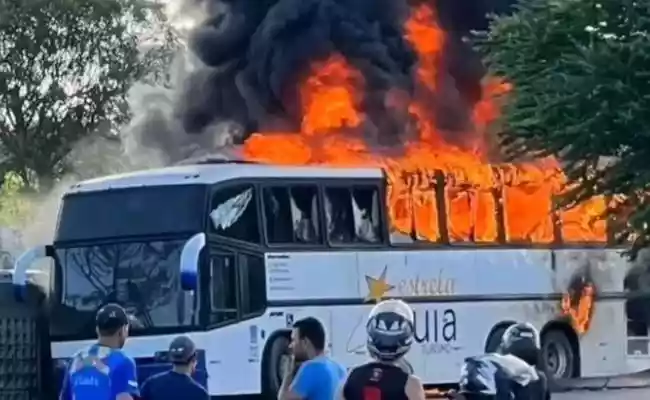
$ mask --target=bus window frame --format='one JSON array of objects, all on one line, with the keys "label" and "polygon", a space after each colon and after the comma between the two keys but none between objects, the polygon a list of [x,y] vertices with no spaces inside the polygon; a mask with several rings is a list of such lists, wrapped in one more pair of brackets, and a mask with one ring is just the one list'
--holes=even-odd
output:
[{"label": "bus window frame", "polygon": [[[376,249],[426,250],[433,249],[447,249],[445,250],[476,248],[528,249],[614,248],[625,247],[609,242],[569,242],[562,240],[546,243],[536,243],[507,241],[483,242],[459,242],[449,243],[443,242],[415,241],[404,243],[393,243],[390,239],[390,225],[386,200],[387,186],[387,179],[384,172],[383,178],[344,178],[246,177],[242,177],[211,184],[206,196],[206,203],[205,230],[210,238],[238,248],[253,251],[323,251],[327,249],[336,250],[348,250],[357,248],[361,250]],[[261,194],[265,188],[283,186],[288,187],[292,185],[316,185],[318,189],[318,203],[320,230],[322,240],[320,244],[286,243],[288,244],[269,243],[266,231],[266,212],[263,198]],[[332,243],[327,236],[325,209],[325,188],[334,187],[351,188],[355,186],[376,186],[379,191],[380,218],[382,239],[379,243]],[[260,244],[218,235],[210,229],[209,213],[211,209],[212,197],[217,190],[240,185],[250,185],[256,192],[256,199],[258,210],[258,229],[261,236]]]},{"label": "bus window frame", "polygon": [[[260,211],[263,207],[262,200],[260,194],[260,185],[257,179],[239,178],[220,182],[210,185],[208,192],[208,197],[206,205],[204,217],[205,223],[204,230],[209,238],[215,238],[226,243],[231,243],[236,247],[242,246],[243,247],[257,249],[264,246],[265,238],[261,223],[263,222],[261,216]],[[230,189],[237,186],[245,186],[247,185],[253,187],[254,204],[257,209],[257,229],[260,240],[257,242],[252,242],[239,239],[218,234],[213,227],[212,222],[210,218],[210,214],[213,210],[212,205],[212,199],[218,191]]]},{"label": "bus window frame", "polygon": [[[60,205],[57,210],[57,215],[53,239],[54,244],[61,244],[81,242],[107,242],[112,241],[119,242],[142,238],[146,238],[160,236],[176,236],[188,233],[194,234],[200,232],[204,232],[209,229],[208,220],[203,219],[198,231],[194,230],[189,230],[159,234],[148,233],[143,235],[124,235],[117,237],[101,237],[97,238],[81,239],[76,238],[72,239],[58,239],[57,236],[60,226],[61,218],[63,207]],[[72,192],[65,193],[61,198],[62,202],[69,196],[91,196],[103,192],[108,192],[113,190],[117,190],[125,192],[136,191],[144,186],[132,186],[128,187],[115,189],[105,189],[88,191]],[[212,196],[211,185],[207,184],[189,184],[192,186],[204,186],[203,201],[202,207],[204,213],[210,210],[210,203]],[[152,187],[157,186],[188,186],[186,185],[152,185]]]},{"label": "bus window frame", "polygon": [[[236,251],[229,249],[225,250],[218,247],[215,251],[209,251],[206,269],[207,280],[208,280],[206,301],[206,308],[208,312],[207,318],[205,322],[206,327],[223,326],[228,325],[240,320],[241,318],[240,298],[241,286],[238,269],[238,255]],[[216,323],[210,322],[213,315],[219,312],[226,312],[231,309],[219,309],[214,306],[214,298],[213,259],[218,257],[231,257],[234,265],[235,276],[234,277],[236,285],[234,316],[234,318],[226,320],[222,322]]]},{"label": "bus window frame", "polygon": [[[118,239],[94,239],[67,241],[54,241],[53,245],[55,249],[60,249],[95,246],[127,244],[137,242],[145,242],[175,240],[189,239],[194,232],[155,235],[122,237]],[[144,330],[138,329],[131,329],[128,336],[134,337],[173,334],[179,334],[193,330],[201,330],[205,329],[207,319],[204,313],[204,308],[202,305],[202,297],[205,292],[204,286],[199,285],[194,302],[196,317],[196,323],[190,325],[179,327],[155,327]],[[48,301],[62,303],[63,285],[63,278],[62,267],[56,251],[51,259],[53,259],[52,271],[54,276],[49,278],[52,285],[53,295]],[[84,332],[74,334],[60,335],[56,337],[56,341],[66,341],[87,340],[92,339],[85,335]],[[202,251],[199,257],[199,272],[200,280],[202,275],[209,274],[209,265],[203,267],[206,262],[209,262],[209,258],[206,258],[206,252]]]},{"label": "bus window frame", "polygon": [[[365,178],[364,179],[336,180],[334,182],[321,184],[322,210],[324,237],[328,247],[336,249],[343,249],[356,248],[363,249],[390,248],[394,246],[390,243],[389,235],[390,231],[387,214],[386,195],[386,183],[385,178],[381,179]],[[325,207],[326,193],[326,189],[347,189],[352,192],[355,187],[373,187],[377,190],[379,211],[379,234],[381,235],[380,240],[374,243],[352,242],[354,243],[335,243],[331,241],[327,229],[327,219]]]},{"label": "bus window frame", "polygon": [[272,243],[269,241],[267,225],[268,217],[266,213],[266,205],[263,194],[260,196],[262,220],[263,242],[264,246],[272,249],[276,248],[280,249],[285,248],[296,248],[309,250],[312,249],[320,249],[326,246],[326,227],[323,226],[324,222],[322,218],[324,215],[324,197],[323,197],[320,183],[307,179],[293,179],[287,180],[270,178],[278,182],[273,184],[264,179],[264,183],[260,184],[260,193],[264,193],[266,189],[283,188],[289,190],[293,187],[303,186],[314,187],[316,191],[318,227],[318,232],[319,238],[317,243],[296,243],[292,242],[284,243]]},{"label": "bus window frame", "polygon": [[[265,257],[264,251],[248,249],[245,249],[238,245],[224,241],[223,238],[214,236],[209,240],[203,255],[205,258],[205,268],[200,273],[200,287],[207,288],[200,291],[198,303],[200,304],[199,320],[204,331],[221,328],[263,316],[268,311],[268,300],[266,292],[264,307],[254,312],[246,313],[242,311],[242,307],[245,283],[242,280],[242,274],[239,268],[240,264],[240,257],[244,256],[259,257],[264,265]],[[237,305],[237,310],[235,318],[217,323],[211,323],[211,317],[214,312],[212,308],[211,300],[212,294],[211,260],[214,255],[228,255],[233,257],[235,266],[237,289],[236,297]]]}]

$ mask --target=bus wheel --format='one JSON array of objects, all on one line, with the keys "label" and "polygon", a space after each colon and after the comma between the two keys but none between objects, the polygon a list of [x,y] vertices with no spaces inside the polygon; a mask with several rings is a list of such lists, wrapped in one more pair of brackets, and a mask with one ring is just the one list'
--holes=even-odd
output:
[{"label": "bus wheel", "polygon": [[290,351],[289,349],[290,341],[287,336],[280,334],[275,337],[271,343],[270,343],[263,361],[262,378],[264,394],[264,398],[276,398],[280,388],[285,371],[289,367],[290,357]]},{"label": "bus wheel", "polygon": [[575,369],[576,357],[571,341],[563,331],[558,329],[552,329],[543,334],[541,340],[543,368],[549,373],[551,378],[557,379],[566,378],[571,378]]}]

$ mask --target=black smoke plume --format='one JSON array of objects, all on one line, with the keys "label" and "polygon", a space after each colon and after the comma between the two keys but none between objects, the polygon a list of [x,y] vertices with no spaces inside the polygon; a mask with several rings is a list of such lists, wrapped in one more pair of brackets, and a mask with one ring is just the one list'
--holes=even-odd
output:
[{"label": "black smoke plume", "polygon": [[480,81],[485,72],[478,56],[463,39],[473,30],[484,30],[488,24],[486,13],[506,11],[514,0],[200,0],[208,18],[191,33],[189,45],[191,51],[207,66],[189,77],[176,113],[185,131],[196,134],[220,121],[234,121],[243,131],[240,141],[252,132],[273,130],[296,131],[300,121],[296,83],[307,72],[310,62],[325,58],[333,52],[340,53],[363,74],[366,84],[364,110],[369,120],[364,129],[373,131],[374,136],[385,143],[394,143],[404,124],[403,113],[386,104],[386,94],[389,89],[398,89],[411,94],[415,88],[414,73],[417,61],[415,53],[404,37],[403,26],[410,8],[422,2],[429,3],[437,10],[440,24],[448,34],[438,79],[443,79],[442,90],[433,107],[439,117],[438,124],[451,131],[465,127],[471,107],[481,96]]}]

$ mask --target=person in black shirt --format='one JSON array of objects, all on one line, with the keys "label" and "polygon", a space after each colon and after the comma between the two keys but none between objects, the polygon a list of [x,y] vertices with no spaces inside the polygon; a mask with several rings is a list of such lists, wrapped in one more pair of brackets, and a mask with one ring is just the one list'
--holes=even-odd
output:
[{"label": "person in black shirt", "polygon": [[169,350],[169,355],[173,365],[173,369],[153,376],[146,380],[141,389],[141,400],[209,400],[210,397],[206,389],[197,383],[191,376],[196,367],[196,347],[192,340],[186,336],[179,336],[171,342]]},{"label": "person in black shirt", "polygon": [[412,374],[404,357],[409,350],[413,341],[414,331],[414,317],[412,309],[404,302],[400,300],[387,300],[379,303],[371,310],[366,327],[368,336],[367,349],[374,360],[351,370],[339,394],[339,400],[425,400],[425,394],[423,386],[419,378]]}]

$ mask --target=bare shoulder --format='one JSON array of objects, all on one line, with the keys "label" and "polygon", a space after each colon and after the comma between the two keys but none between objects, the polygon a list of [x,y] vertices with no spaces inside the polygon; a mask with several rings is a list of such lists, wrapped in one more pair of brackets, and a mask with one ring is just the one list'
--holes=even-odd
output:
[{"label": "bare shoulder", "polygon": [[425,400],[425,394],[421,379],[414,375],[410,375],[407,380],[405,388],[405,393],[409,400]]},{"label": "bare shoulder", "polygon": [[417,387],[422,387],[422,382],[420,378],[418,376],[414,375],[409,375],[406,385],[408,386]]}]

